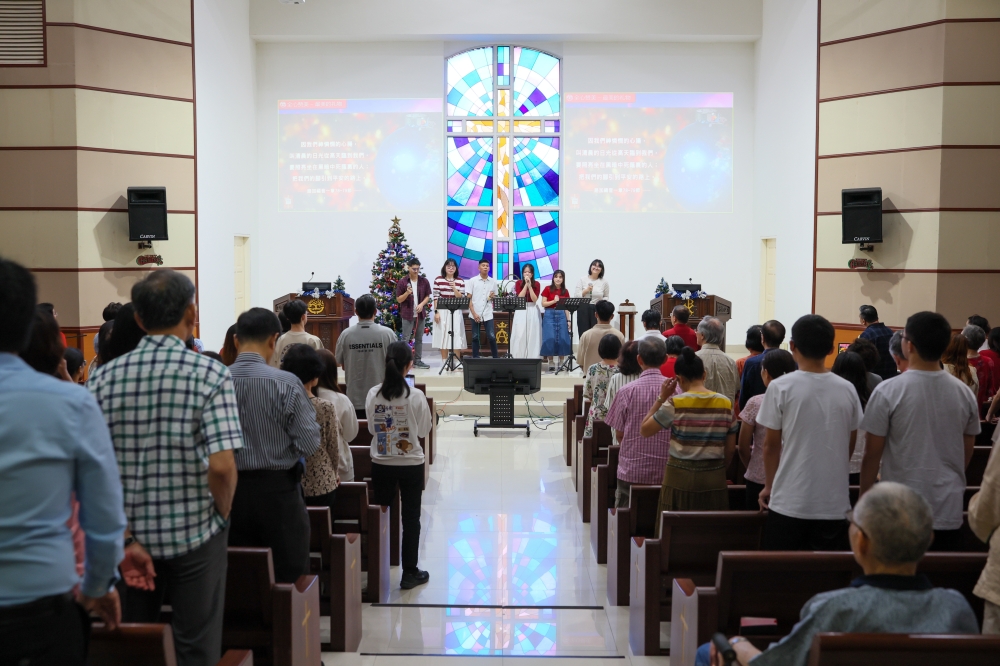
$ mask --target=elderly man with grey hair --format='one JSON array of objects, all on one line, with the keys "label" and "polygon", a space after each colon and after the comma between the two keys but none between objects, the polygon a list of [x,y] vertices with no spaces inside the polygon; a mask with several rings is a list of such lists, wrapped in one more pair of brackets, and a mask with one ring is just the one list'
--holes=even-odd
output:
[{"label": "elderly man with grey hair", "polygon": [[[980,632],[976,616],[963,595],[955,590],[934,588],[926,576],[917,573],[918,564],[933,540],[933,517],[930,506],[918,493],[900,483],[882,482],[875,486],[859,500],[853,512],[848,513],[851,547],[855,558],[865,574],[854,580],[849,588],[818,594],[807,602],[801,612],[801,619],[788,636],[761,653],[742,637],[731,639],[740,664],[757,666],[782,665],[806,666],[813,637],[822,632],[867,633],[972,634]],[[723,663],[715,651],[706,644],[699,648],[695,666]]]},{"label": "elderly man with grey hair", "polygon": [[905,372],[908,368],[908,361],[905,356],[902,349],[903,334],[901,330],[898,330],[893,333],[889,343],[889,351],[899,373]]},{"label": "elderly man with grey hair", "polygon": [[696,331],[697,341],[701,348],[696,352],[703,362],[706,371],[705,384],[707,389],[724,395],[735,405],[740,380],[735,360],[730,357],[720,348],[724,341],[725,331],[723,323],[715,317],[705,317],[698,323]]}]

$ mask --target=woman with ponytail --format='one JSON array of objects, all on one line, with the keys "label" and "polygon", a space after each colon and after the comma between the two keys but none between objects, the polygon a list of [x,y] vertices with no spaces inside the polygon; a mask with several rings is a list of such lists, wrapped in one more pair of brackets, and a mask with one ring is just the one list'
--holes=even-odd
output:
[{"label": "woman with ponytail", "polygon": [[[658,511],[700,510],[729,510],[726,470],[736,449],[738,426],[730,399],[705,387],[705,366],[691,347],[684,347],[675,362],[676,377],[665,380],[659,396],[642,423],[641,434],[649,438],[663,429],[671,432],[669,457],[665,468]],[[677,386],[681,387],[681,393],[674,395]]]},{"label": "woman with ponytail", "polygon": [[430,574],[417,568],[420,531],[420,518],[423,481],[424,452],[419,440],[429,434],[433,424],[425,395],[421,391],[406,384],[406,376],[413,367],[413,354],[408,344],[396,341],[387,347],[384,380],[369,391],[366,401],[366,413],[369,431],[371,435],[372,481],[376,503],[385,506],[391,505],[397,486],[400,494],[403,535],[401,549],[403,571],[400,588],[409,589],[428,582]]}]

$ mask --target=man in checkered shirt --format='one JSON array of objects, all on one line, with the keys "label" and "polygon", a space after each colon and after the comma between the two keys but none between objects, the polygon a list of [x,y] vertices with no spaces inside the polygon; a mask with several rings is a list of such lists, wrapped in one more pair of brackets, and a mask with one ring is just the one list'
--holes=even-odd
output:
[{"label": "man in checkered shirt", "polygon": [[223,364],[186,349],[184,341],[192,335],[196,318],[193,283],[184,275],[169,270],[157,270],[132,287],[132,299],[139,324],[148,332],[135,350],[100,367],[88,385],[100,405],[113,440],[121,478],[128,526],[122,571],[127,587],[123,602],[124,622],[157,622],[167,591],[173,611],[172,622],[178,665],[213,664],[221,657],[222,626],[226,578],[229,516],[237,478],[233,449],[242,448],[243,438],[231,375]]}]

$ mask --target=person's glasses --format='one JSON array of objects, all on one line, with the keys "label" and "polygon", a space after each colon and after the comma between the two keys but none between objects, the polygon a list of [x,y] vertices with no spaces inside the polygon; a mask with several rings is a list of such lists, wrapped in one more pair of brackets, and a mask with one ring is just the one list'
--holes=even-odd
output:
[{"label": "person's glasses", "polygon": [[869,538],[863,527],[855,521],[853,514],[853,509],[846,511],[845,516],[846,520],[852,525],[867,538]]}]

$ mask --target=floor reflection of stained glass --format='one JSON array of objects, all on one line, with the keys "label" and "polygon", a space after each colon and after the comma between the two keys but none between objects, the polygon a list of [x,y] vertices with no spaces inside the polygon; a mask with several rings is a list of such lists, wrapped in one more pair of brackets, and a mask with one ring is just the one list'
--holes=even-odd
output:
[{"label": "floor reflection of stained glass", "polygon": [[502,636],[503,620],[503,611],[498,609],[447,608],[445,611],[447,619],[445,626],[444,647],[445,654],[456,655],[495,655],[502,654],[503,646]]},{"label": "floor reflection of stained glass", "polygon": [[511,577],[509,587],[512,595],[539,601],[552,596],[551,591],[557,589],[558,573],[554,555],[559,540],[555,537],[515,536],[510,539],[511,559]]},{"label": "floor reflection of stained glass", "polygon": [[500,604],[499,593],[505,588],[506,576],[496,546],[496,541],[492,538],[458,536],[449,540],[448,555],[448,595],[449,603],[464,604]]},{"label": "floor reflection of stained glass", "polygon": [[554,622],[528,621],[521,621],[515,620],[512,624],[512,639],[508,654],[517,655],[557,655],[557,628]]}]

